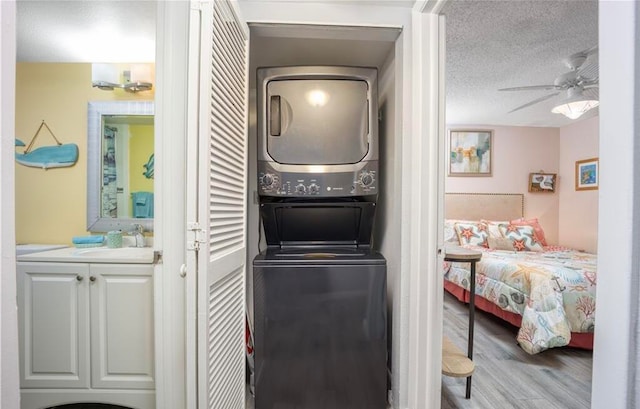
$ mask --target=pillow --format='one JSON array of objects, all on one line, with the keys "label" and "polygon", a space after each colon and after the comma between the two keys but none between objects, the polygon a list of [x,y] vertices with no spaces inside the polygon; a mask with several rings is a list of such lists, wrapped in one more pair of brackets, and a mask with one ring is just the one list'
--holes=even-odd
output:
[{"label": "pillow", "polygon": [[513,251],[515,250],[512,242],[510,239],[503,237],[497,238],[499,237],[494,237],[488,236],[488,245],[490,249],[499,250],[508,250]]},{"label": "pillow", "polygon": [[455,229],[455,225],[456,221],[452,220],[445,220],[444,227],[444,243],[453,243],[459,245],[460,243],[457,235]]},{"label": "pillow", "polygon": [[504,224],[500,226],[500,230],[505,238],[509,239],[511,242],[514,250],[519,251],[537,251],[539,252],[544,250],[542,245],[536,238],[533,226],[525,225]]},{"label": "pillow", "polygon": [[455,230],[461,245],[473,245],[485,247],[488,247],[487,240],[488,236],[488,228],[486,224],[481,222],[457,222],[455,225]]},{"label": "pillow", "polygon": [[508,224],[511,222],[507,221],[493,221],[481,219],[480,221],[488,226],[488,231],[489,237],[499,238],[503,238],[503,236],[500,230],[499,229],[499,225],[504,224]]},{"label": "pillow", "polygon": [[542,246],[548,246],[545,236],[544,232],[537,218],[529,219],[520,218],[510,221],[510,225],[511,224],[518,226],[522,226],[527,225],[531,226],[534,230],[536,239]]},{"label": "pillow", "polygon": [[458,238],[455,228],[455,224],[459,222],[466,223],[470,223],[472,224],[477,222],[475,221],[456,219],[444,219],[444,230],[443,234],[444,238],[444,243],[451,243],[457,245],[461,244]]}]

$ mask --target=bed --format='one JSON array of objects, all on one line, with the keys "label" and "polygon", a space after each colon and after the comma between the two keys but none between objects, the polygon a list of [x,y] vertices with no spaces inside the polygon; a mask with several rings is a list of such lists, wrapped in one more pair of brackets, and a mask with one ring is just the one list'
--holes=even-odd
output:
[{"label": "bed", "polygon": [[[522,194],[447,194],[445,200],[446,216],[444,234],[445,242],[481,251],[484,255],[476,267],[476,306],[501,318],[518,327],[517,343],[528,353],[535,354],[550,348],[566,346],[593,349],[593,341],[597,260],[595,255],[572,249],[548,245],[544,237],[544,232],[537,219],[523,219],[524,199]],[[444,289],[462,301],[469,302],[469,265],[465,263],[444,263]]]}]

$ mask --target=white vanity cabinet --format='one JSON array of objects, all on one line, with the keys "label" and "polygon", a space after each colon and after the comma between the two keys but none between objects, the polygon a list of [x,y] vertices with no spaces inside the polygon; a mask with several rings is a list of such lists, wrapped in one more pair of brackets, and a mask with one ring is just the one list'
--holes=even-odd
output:
[{"label": "white vanity cabinet", "polygon": [[90,293],[91,383],[93,388],[141,389],[154,389],[154,356],[153,295],[152,266],[139,265],[90,264],[89,285]]},{"label": "white vanity cabinet", "polygon": [[89,294],[88,289],[89,265],[81,264],[18,263],[17,272],[20,347],[21,388],[86,388],[90,387],[89,376]]},{"label": "white vanity cabinet", "polygon": [[95,402],[116,404],[134,408],[155,408],[154,379],[153,264],[110,264],[43,262],[17,262],[22,409],[40,408],[78,402]]}]

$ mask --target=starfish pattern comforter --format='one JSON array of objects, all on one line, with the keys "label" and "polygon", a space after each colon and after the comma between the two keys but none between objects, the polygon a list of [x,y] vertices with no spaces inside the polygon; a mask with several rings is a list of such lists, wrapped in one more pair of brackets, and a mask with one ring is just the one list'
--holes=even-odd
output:
[{"label": "starfish pattern comforter", "polygon": [[[476,293],[505,310],[522,316],[522,323],[517,336],[517,341],[526,352],[534,354],[550,348],[568,345],[571,338],[571,333],[594,332],[596,277],[596,255],[558,247],[545,247],[545,251],[539,252],[493,250],[482,247],[468,246],[483,253],[481,261],[476,264]],[[469,263],[445,263],[445,279],[469,291]]]}]

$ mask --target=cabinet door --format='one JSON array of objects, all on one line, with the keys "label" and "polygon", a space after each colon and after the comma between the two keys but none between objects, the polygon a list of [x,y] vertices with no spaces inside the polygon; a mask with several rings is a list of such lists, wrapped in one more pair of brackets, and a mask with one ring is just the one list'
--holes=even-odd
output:
[{"label": "cabinet door", "polygon": [[18,304],[19,322],[21,381],[21,388],[89,388],[89,353],[88,349],[89,333],[89,320],[87,292],[88,272],[88,265],[72,263],[17,263]]},{"label": "cabinet door", "polygon": [[91,264],[90,269],[91,329],[91,385],[95,388],[138,389],[154,389],[154,383],[153,271],[153,265]]}]

